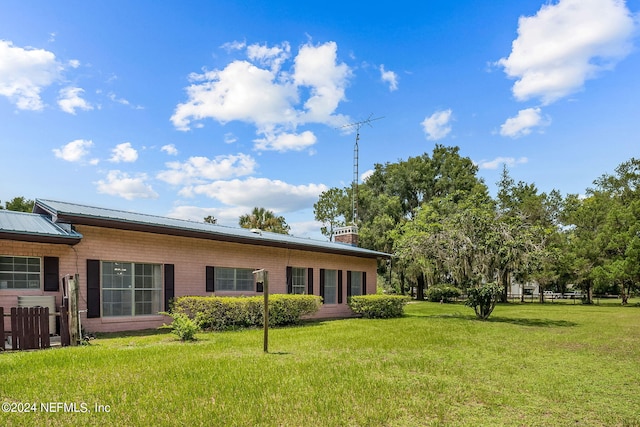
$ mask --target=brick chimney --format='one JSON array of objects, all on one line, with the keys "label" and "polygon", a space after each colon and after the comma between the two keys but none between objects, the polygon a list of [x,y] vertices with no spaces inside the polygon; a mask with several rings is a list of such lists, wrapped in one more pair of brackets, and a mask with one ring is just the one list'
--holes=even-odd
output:
[{"label": "brick chimney", "polygon": [[353,225],[342,227],[334,229],[334,241],[336,242],[348,244],[352,246],[358,246],[358,231],[357,226]]}]

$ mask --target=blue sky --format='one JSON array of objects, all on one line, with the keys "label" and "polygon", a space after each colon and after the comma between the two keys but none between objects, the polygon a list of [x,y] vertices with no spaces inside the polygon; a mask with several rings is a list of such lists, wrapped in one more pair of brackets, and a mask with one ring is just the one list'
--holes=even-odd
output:
[{"label": "blue sky", "polygon": [[259,205],[285,216],[295,235],[319,238],[319,225],[313,221],[313,204],[324,189],[351,185],[355,134],[340,127],[347,124],[384,116],[360,130],[359,172],[364,179],[374,165],[431,152],[435,144],[454,145],[479,165],[480,175],[493,191],[504,162],[514,179],[535,183],[540,190],[582,194],[592,181],[638,153],[640,116],[640,54],[638,50],[640,0],[525,0],[400,2],[364,5],[353,2],[221,1],[203,2],[112,1],[108,2],[4,0],[0,10],[0,201],[17,196],[52,199],[196,220],[212,214],[224,225],[237,225],[238,217]]}]

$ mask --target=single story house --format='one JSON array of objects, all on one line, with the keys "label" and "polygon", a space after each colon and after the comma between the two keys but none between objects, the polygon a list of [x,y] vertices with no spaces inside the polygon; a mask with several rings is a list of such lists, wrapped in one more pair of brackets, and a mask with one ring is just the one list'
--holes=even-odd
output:
[{"label": "single story house", "polygon": [[[169,319],[157,313],[167,310],[172,298],[188,295],[248,296],[261,295],[262,289],[256,285],[252,272],[257,269],[269,271],[269,293],[311,294],[323,296],[324,303],[316,317],[343,317],[353,315],[347,304],[347,296],[376,293],[377,259],[390,258],[389,254],[369,250],[345,243],[320,241],[273,233],[163,217],[50,200],[37,199],[32,214],[0,210],[0,305],[6,310],[17,305],[20,296],[52,296],[58,308],[63,298],[62,277],[79,274],[79,305],[82,326],[89,332],[106,332],[155,328]],[[345,242],[352,237],[347,229]]]}]

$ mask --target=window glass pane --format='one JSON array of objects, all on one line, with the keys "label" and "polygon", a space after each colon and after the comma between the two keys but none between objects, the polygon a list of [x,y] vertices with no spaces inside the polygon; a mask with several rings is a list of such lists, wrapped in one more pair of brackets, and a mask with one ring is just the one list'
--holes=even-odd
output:
[{"label": "window glass pane", "polygon": [[34,257],[22,257],[0,256],[0,289],[39,289],[41,280],[41,262],[40,258]]},{"label": "window glass pane", "polygon": [[135,315],[145,315],[156,314],[152,312],[153,306],[153,299],[154,295],[152,290],[135,290]]},{"label": "window glass pane", "polygon": [[30,272],[34,272],[39,273],[40,271],[40,259],[38,258],[27,258],[27,271]]},{"label": "window glass pane", "polygon": [[234,269],[230,268],[216,267],[214,271],[215,279],[215,289],[221,291],[230,290],[234,290]]},{"label": "window glass pane", "polygon": [[337,298],[337,270],[325,270],[324,293],[324,304],[336,304]]},{"label": "window glass pane", "polygon": [[294,267],[292,270],[292,294],[304,294],[306,291],[306,268],[302,268]]},{"label": "window glass pane", "polygon": [[155,315],[160,311],[160,304],[162,296],[162,273],[161,265],[155,264],[140,264],[117,262],[102,262],[103,316],[122,316]]},{"label": "window glass pane", "polygon": [[14,271],[18,272],[22,272],[27,271],[27,264],[26,259],[22,258],[16,258],[14,261]]},{"label": "window glass pane", "polygon": [[355,271],[351,271],[351,295],[353,296],[362,295],[362,272]]},{"label": "window glass pane", "polygon": [[27,276],[28,286],[29,289],[39,289],[40,287],[40,275],[38,274],[29,273]]},{"label": "window glass pane", "polygon": [[131,263],[113,262],[104,262],[102,266],[103,287],[114,288],[131,288],[132,284],[132,279],[131,275],[132,267]]},{"label": "window glass pane", "polygon": [[253,291],[254,289],[253,269],[228,268],[224,267],[216,267],[214,271],[215,289],[219,291]]},{"label": "window glass pane", "polygon": [[236,269],[236,291],[253,291],[254,287],[254,280],[253,276],[252,269]]}]

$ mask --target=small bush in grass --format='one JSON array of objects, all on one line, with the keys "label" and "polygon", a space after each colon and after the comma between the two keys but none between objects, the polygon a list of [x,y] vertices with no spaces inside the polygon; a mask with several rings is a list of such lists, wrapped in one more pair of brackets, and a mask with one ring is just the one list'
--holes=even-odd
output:
[{"label": "small bush in grass", "polygon": [[387,318],[402,317],[404,313],[404,305],[409,301],[409,297],[396,295],[377,295],[352,296],[349,302],[350,308],[357,314],[359,314],[366,318]]},{"label": "small bush in grass", "polygon": [[[249,327],[258,327],[263,325],[263,308],[264,300],[263,296],[247,297],[207,297],[187,296],[176,299],[174,306],[174,312],[182,313],[193,319],[199,327],[205,330],[225,330]],[[285,326],[299,323],[302,317],[313,314],[318,311],[321,305],[320,297],[311,295],[294,295],[274,294],[269,296],[269,326]]]},{"label": "small bush in grass", "polygon": [[169,325],[163,325],[164,328],[170,328],[172,333],[176,334],[182,341],[190,341],[195,340],[195,335],[200,329],[197,323],[192,319],[183,313],[172,313],[160,313],[170,316],[174,321]]},{"label": "small bush in grass", "polygon": [[443,302],[447,303],[453,300],[461,295],[461,290],[453,286],[445,284],[439,284],[441,285],[432,286],[427,290],[425,295],[429,301],[434,302]]},{"label": "small bush in grass", "polygon": [[490,315],[494,309],[503,288],[499,285],[495,283],[486,283],[475,287],[469,288],[467,292],[468,298],[465,302],[466,306],[474,308],[477,318],[485,321]]}]

